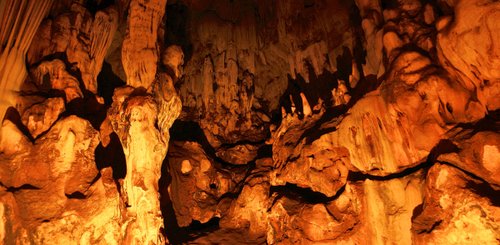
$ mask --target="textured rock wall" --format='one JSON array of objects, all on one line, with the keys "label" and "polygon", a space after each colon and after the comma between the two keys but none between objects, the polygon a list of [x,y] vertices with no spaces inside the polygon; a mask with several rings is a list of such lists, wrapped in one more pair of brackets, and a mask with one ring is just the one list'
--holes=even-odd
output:
[{"label": "textured rock wall", "polygon": [[16,96],[17,102],[7,112],[0,131],[0,242],[7,244],[190,244],[496,244],[500,241],[499,212],[500,169],[499,100],[500,63],[496,20],[500,12],[500,2],[487,0],[427,1],[412,0],[372,1],[363,0],[241,1],[205,0],[142,1],[138,0],[90,1],[57,1],[39,27],[25,57],[28,75]]}]

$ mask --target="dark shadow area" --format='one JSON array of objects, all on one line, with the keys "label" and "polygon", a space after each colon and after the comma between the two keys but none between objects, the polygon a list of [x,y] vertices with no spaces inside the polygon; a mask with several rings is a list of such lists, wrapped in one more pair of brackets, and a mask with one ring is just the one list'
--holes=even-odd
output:
[{"label": "dark shadow area", "polygon": [[[309,188],[305,188],[299,187],[294,184],[287,183],[285,186],[271,186],[270,191],[270,195],[271,197],[274,193],[278,193],[278,196],[273,200],[276,201],[282,197],[286,197],[293,200],[296,200],[302,203],[315,204],[322,203],[326,203],[334,200],[344,192],[345,186],[338,190],[335,196],[329,197],[322,193],[313,191]],[[272,207],[273,205],[269,206]]]},{"label": "dark shadow area", "polygon": [[37,190],[41,189],[41,188],[28,184],[24,184],[18,187],[10,187],[6,188],[7,193],[8,192],[13,192],[11,193],[17,192],[23,190]]},{"label": "dark shadow area", "polygon": [[[66,101],[66,110],[60,116],[61,119],[70,115],[75,115],[84,119],[88,120],[95,129],[99,130],[101,124],[105,119],[107,111],[107,106],[98,102],[96,96],[91,92],[85,88],[80,71],[74,64],[69,62],[66,53],[55,53],[44,57],[41,61],[31,66],[35,67],[45,61],[51,61],[55,59],[58,59],[64,62],[67,72],[72,76],[78,80],[79,87],[83,94],[83,98],[76,98],[69,102]],[[39,90],[49,94],[52,97],[56,96],[65,98],[65,95],[63,91],[53,91],[50,87],[49,77],[46,76],[42,85],[38,86]],[[99,87],[99,80],[98,85]]]},{"label": "dark shadow area", "polygon": [[205,152],[209,155],[215,156],[215,151],[210,144],[199,124],[199,123],[193,121],[189,121],[175,120],[170,130],[170,142],[177,141],[185,141],[198,142],[202,147]]},{"label": "dark shadow area", "polygon": [[348,84],[345,85],[348,85],[349,81],[349,77],[352,73],[352,62],[354,58],[350,50],[346,47],[344,47],[343,50],[342,54],[336,57],[337,69],[337,70],[336,74],[339,79],[344,81]]},{"label": "dark shadow area", "polygon": [[309,75],[309,83],[298,73],[295,80],[288,74],[288,86],[280,99],[280,105],[284,107],[287,113],[291,113],[292,101],[296,108],[296,113],[299,113],[299,118],[303,118],[302,100],[299,93],[304,93],[312,109],[315,106],[320,98],[322,99],[324,104],[327,108],[332,106],[332,95],[331,91],[335,88],[338,87],[337,74],[324,70],[321,75],[317,76],[314,71],[313,67],[308,63],[306,63]]},{"label": "dark shadow area", "polygon": [[265,144],[258,149],[258,150],[256,159],[260,159],[270,157],[268,158],[272,157],[272,145],[269,145]]},{"label": "dark shadow area", "polygon": [[70,194],[65,194],[65,196],[69,199],[78,199],[82,200],[86,198],[86,196],[82,193],[78,191],[75,192]]},{"label": "dark shadow area", "polygon": [[[196,142],[200,144],[202,148],[206,155],[213,159],[216,165],[222,164],[227,168],[238,169],[247,168],[250,164],[238,166],[227,162],[220,158],[216,154],[216,150],[211,146],[198,122],[190,121],[175,120],[170,130],[170,142],[181,141],[185,141]],[[228,148],[244,144],[258,145],[259,147],[258,151],[261,153],[269,152],[269,146],[264,145],[264,141],[260,142],[244,141],[240,141],[233,144],[224,144],[219,147],[221,148],[225,147]]]},{"label": "dark shadow area", "polygon": [[498,190],[493,189],[488,183],[482,180],[475,182],[470,181],[472,182],[467,183],[466,188],[471,190],[473,192],[480,196],[488,198],[493,206],[498,207],[500,207],[500,191]]},{"label": "dark shadow area", "polygon": [[184,55],[184,62],[186,65],[192,56],[193,52],[193,45],[191,44],[190,37],[188,33],[189,29],[191,28],[189,24],[190,14],[189,8],[185,5],[179,2],[175,2],[177,3],[169,4],[167,2],[166,11],[166,19],[165,42],[165,47],[172,45],[178,45],[182,48]]},{"label": "dark shadow area", "polygon": [[127,169],[125,156],[124,153],[123,148],[117,134],[113,132],[110,136],[110,142],[107,147],[103,147],[102,142],[96,147],[95,152],[95,160],[97,169],[100,170],[107,167],[111,167],[113,171],[113,177],[115,180],[122,179],[126,176]]},{"label": "dark shadow area", "polygon": [[471,133],[472,134],[483,131],[487,131],[500,132],[500,110],[490,111],[485,116],[485,117],[476,122],[472,123],[459,123],[456,127],[462,128],[468,130],[472,130]]},{"label": "dark shadow area", "polygon": [[327,107],[325,112],[321,118],[309,129],[305,130],[301,138],[307,137],[306,141],[308,145],[320,137],[324,134],[335,131],[338,124],[341,116],[347,116],[347,111],[351,108],[365,95],[370,92],[376,90],[380,86],[382,79],[376,79],[376,76],[370,75],[371,76],[363,77],[359,82],[358,80],[357,86],[349,91],[351,97],[350,101],[346,104],[336,106],[332,107]]},{"label": "dark shadow area", "polygon": [[99,103],[96,98],[91,92],[86,90],[83,98],[76,98],[72,100],[66,104],[66,111],[61,114],[64,118],[70,115],[75,115],[89,121],[94,129],[99,130],[102,123],[105,120],[107,112],[107,107],[104,105]]},{"label": "dark shadow area", "polygon": [[33,144],[34,140],[34,139],[28,129],[23,123],[21,117],[21,116],[18,111],[14,108],[13,107],[9,107],[6,112],[5,117],[4,115],[4,120],[8,120],[12,122]]},{"label": "dark shadow area", "polygon": [[105,104],[106,106],[110,106],[113,102],[112,98],[115,88],[120,87],[127,84],[122,80],[114,73],[110,64],[104,61],[102,69],[97,78],[98,86],[98,95],[104,98]]},{"label": "dark shadow area", "polygon": [[85,6],[89,11],[90,12],[91,12],[94,16],[97,11],[102,10],[115,4],[115,0],[87,0]]}]

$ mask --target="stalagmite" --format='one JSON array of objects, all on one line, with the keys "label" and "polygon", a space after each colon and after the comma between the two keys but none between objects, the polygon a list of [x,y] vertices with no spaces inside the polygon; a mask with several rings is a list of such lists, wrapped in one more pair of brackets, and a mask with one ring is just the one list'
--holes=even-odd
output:
[{"label": "stalagmite", "polygon": [[125,196],[126,209],[128,222],[124,223],[122,228],[125,232],[125,242],[136,244],[144,242],[155,244],[160,244],[164,242],[163,237],[159,230],[163,228],[163,220],[161,216],[157,183],[160,176],[161,164],[166,153],[167,145],[162,139],[163,137],[154,125],[157,118],[158,109],[156,104],[151,96],[129,96],[135,90],[129,86],[115,90],[114,102],[108,116],[111,122],[114,131],[118,135],[123,146],[127,166],[127,170],[123,185],[123,189]]},{"label": "stalagmite", "polygon": [[302,102],[303,112],[304,116],[308,116],[312,114],[312,112],[311,108],[307,99],[303,93],[300,93],[301,100]]}]

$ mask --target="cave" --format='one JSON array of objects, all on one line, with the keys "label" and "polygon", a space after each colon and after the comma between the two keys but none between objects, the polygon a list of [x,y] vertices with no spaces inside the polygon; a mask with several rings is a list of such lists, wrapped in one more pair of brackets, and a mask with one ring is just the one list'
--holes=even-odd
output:
[{"label": "cave", "polygon": [[54,0],[0,0],[0,240],[0,244],[419,244],[500,244],[500,24],[500,1],[487,0]]}]

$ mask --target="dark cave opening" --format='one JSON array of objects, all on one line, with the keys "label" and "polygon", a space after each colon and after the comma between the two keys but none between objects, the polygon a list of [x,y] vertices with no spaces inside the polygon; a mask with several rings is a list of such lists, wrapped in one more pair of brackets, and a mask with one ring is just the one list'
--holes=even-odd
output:
[{"label": "dark cave opening", "polygon": [[96,147],[95,152],[95,158],[97,169],[100,170],[107,167],[111,167],[113,171],[113,178],[116,180],[125,178],[127,171],[125,155],[120,141],[117,134],[113,132],[109,136],[109,143],[105,148],[102,144],[102,142]]},{"label": "dark cave opening", "polygon": [[109,107],[113,101],[112,99],[114,91],[117,88],[127,84],[117,76],[113,71],[111,66],[108,62],[104,61],[101,72],[99,73],[97,78],[98,86],[98,95],[104,98],[105,105]]}]

